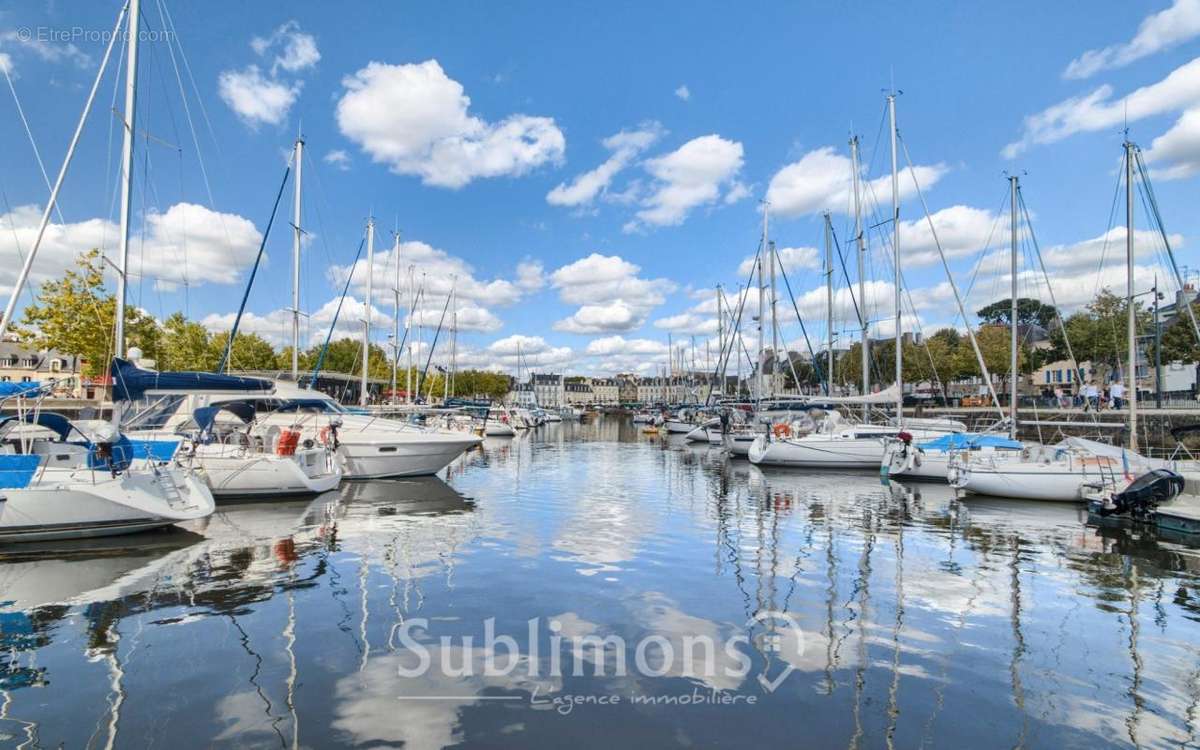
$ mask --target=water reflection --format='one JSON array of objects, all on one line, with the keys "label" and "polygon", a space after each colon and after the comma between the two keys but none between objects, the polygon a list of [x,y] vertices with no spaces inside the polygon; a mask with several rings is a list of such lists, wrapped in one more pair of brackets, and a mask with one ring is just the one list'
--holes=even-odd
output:
[{"label": "water reflection", "polygon": [[[1130,529],[1088,527],[1081,510],[1072,506],[955,498],[946,486],[885,484],[873,475],[760,470],[712,448],[643,433],[626,420],[599,417],[488,443],[437,478],[349,484],[311,501],[233,506],[185,530],[68,548],[26,549],[0,560],[0,745],[29,747],[127,744],[309,746],[349,745],[733,745],[753,726],[757,741],[855,747],[1195,745],[1200,712],[1200,555],[1195,548]],[[585,671],[553,673],[553,636],[659,640],[681,653],[692,639],[746,639],[703,674],[673,662],[657,676],[617,671],[615,653],[593,654]],[[694,691],[756,697],[756,705],[630,706],[629,696],[671,696]],[[481,666],[508,653],[482,639],[488,621],[514,644],[517,668],[504,675],[485,675]],[[583,694],[625,695],[626,705],[557,711],[552,700]],[[454,668],[405,677],[415,658],[408,638]],[[764,616],[783,612],[802,627],[802,637]],[[783,676],[773,693],[762,685]]]}]

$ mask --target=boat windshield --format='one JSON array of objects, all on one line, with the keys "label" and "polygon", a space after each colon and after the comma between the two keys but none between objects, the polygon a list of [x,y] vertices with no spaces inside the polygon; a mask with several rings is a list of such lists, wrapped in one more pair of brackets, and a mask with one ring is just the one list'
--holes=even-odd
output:
[{"label": "boat windshield", "polygon": [[156,430],[164,428],[171,417],[177,412],[185,397],[181,394],[172,394],[149,399],[136,403],[137,411],[131,416],[122,421],[122,431],[145,431]]},{"label": "boat windshield", "polygon": [[336,414],[344,414],[347,412],[336,402],[319,399],[293,399],[282,403],[275,411],[282,413]]}]

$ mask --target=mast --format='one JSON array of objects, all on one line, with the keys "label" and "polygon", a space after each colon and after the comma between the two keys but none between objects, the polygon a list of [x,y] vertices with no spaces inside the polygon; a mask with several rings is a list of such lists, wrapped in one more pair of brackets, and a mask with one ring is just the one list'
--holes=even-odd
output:
[{"label": "mast", "polygon": [[398,384],[398,367],[400,356],[399,318],[400,302],[400,283],[401,279],[400,264],[400,233],[398,228],[395,233],[393,256],[395,264],[395,277],[393,289],[393,329],[392,333],[393,353],[390,403],[395,407],[397,399],[396,393]]},{"label": "mast", "polygon": [[457,370],[457,337],[458,333],[457,312],[457,300],[456,283],[452,290],[452,302],[451,357],[451,393],[456,395],[455,391]]},{"label": "mast", "polygon": [[830,213],[826,211],[823,215],[825,228],[824,239],[826,287],[827,337],[827,353],[826,396],[832,396],[834,357],[833,304],[833,293],[832,282],[833,276],[832,245],[831,234],[832,230]]},{"label": "mast", "polygon": [[127,295],[127,273],[128,265],[133,174],[133,153],[136,124],[136,91],[139,43],[140,0],[130,0],[130,12],[127,22],[128,39],[122,156],[121,208],[119,237],[117,294],[115,317],[115,341],[114,352],[116,356],[125,356],[125,307]]},{"label": "mast", "polygon": [[758,268],[758,301],[759,313],[757,321],[758,345],[758,360],[756,368],[757,374],[757,401],[762,402],[764,387],[763,372],[765,368],[764,355],[764,319],[765,313],[764,296],[765,282],[763,272],[763,257],[769,252],[767,244],[768,228],[768,215],[767,202],[763,200],[763,221],[762,242],[757,264]]},{"label": "mast", "polygon": [[44,209],[32,247],[26,255],[11,292],[10,298],[0,319],[0,339],[2,339],[12,320],[17,305],[21,297],[50,221],[51,214],[57,209],[57,199],[92,107],[99,87],[110,59],[115,40],[120,36],[119,32],[128,10],[128,4],[123,4],[115,22],[102,59],[54,184],[51,189],[48,202]]},{"label": "mast", "polygon": [[367,274],[366,301],[363,322],[363,354],[360,399],[360,405],[364,406],[368,405],[368,384],[370,349],[370,324],[373,290],[373,266],[374,222],[373,217],[369,217],[367,225]]},{"label": "mast", "polygon": [[[859,294],[859,318],[861,338],[862,395],[870,393],[869,385],[870,381],[869,352],[870,347],[866,304],[865,275],[865,256],[866,250],[862,223],[860,185],[860,170],[858,152],[858,137],[850,138],[854,208],[855,235],[857,246],[857,263]],[[863,403],[863,420],[868,420],[870,413],[870,405]]]},{"label": "mast", "polygon": [[[718,366],[720,380],[719,385],[719,395],[724,396],[725,379],[724,374],[728,361],[725,351],[726,344],[725,339],[724,316],[722,301],[722,289],[720,284],[716,284],[717,298],[718,333],[719,345]],[[713,375],[714,381],[718,375],[715,371]],[[725,366],[720,365],[724,358]]]},{"label": "mast", "polygon": [[300,333],[300,281],[301,247],[302,169],[304,140],[298,136],[294,145],[294,156],[296,180],[294,186],[292,267],[292,379],[298,383]]},{"label": "mast", "polygon": [[898,426],[903,426],[903,393],[901,285],[899,230],[899,196],[897,158],[897,136],[895,106],[896,93],[890,93],[887,97],[890,127],[892,182],[892,204],[894,286],[895,308],[895,380],[898,390],[896,405],[897,412],[896,417]]},{"label": "mast", "polygon": [[1010,273],[1011,277],[1010,324],[1011,349],[1010,356],[1010,418],[1009,437],[1015,440],[1017,436],[1018,398],[1018,331],[1017,327],[1018,317],[1018,253],[1019,231],[1017,207],[1018,203],[1018,176],[1010,175],[1011,230]]},{"label": "mast", "polygon": [[1130,429],[1129,448],[1136,453],[1138,449],[1138,425],[1136,359],[1136,311],[1134,305],[1134,200],[1133,177],[1134,144],[1126,139],[1124,144],[1126,175],[1126,214],[1127,294],[1128,369],[1124,379],[1129,401],[1129,425]]}]

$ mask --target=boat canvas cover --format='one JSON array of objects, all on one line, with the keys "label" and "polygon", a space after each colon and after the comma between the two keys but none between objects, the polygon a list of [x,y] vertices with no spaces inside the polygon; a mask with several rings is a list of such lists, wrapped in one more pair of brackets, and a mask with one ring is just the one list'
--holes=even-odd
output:
[{"label": "boat canvas cover", "polygon": [[40,463],[41,456],[27,454],[0,454],[0,489],[20,489],[28,486]]},{"label": "boat canvas cover", "polygon": [[266,379],[201,372],[160,372],[144,370],[121,358],[114,358],[110,370],[113,383],[113,401],[138,401],[150,392],[273,392],[275,383]]},{"label": "boat canvas cover", "polygon": [[24,394],[31,394],[41,389],[43,385],[37,381],[26,381],[24,382],[0,382],[0,397],[9,397]]},{"label": "boat canvas cover", "polygon": [[921,443],[920,447],[925,450],[941,451],[966,450],[977,448],[989,447],[1021,450],[1024,446],[1022,442],[999,435],[959,433],[952,433],[933,440]]}]

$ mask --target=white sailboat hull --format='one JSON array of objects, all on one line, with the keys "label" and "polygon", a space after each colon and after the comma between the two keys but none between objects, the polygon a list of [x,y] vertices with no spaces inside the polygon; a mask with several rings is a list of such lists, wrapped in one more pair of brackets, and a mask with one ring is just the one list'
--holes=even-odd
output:
[{"label": "white sailboat hull", "polygon": [[668,419],[664,421],[664,426],[667,432],[673,434],[686,434],[695,429],[697,425],[693,423],[676,420]]},{"label": "white sailboat hull", "polygon": [[1031,464],[1019,465],[1025,462],[1014,462],[1014,466],[980,466],[956,467],[950,474],[950,483],[956,488],[969,493],[1009,498],[1058,502],[1081,502],[1085,500],[1085,493],[1101,485],[1101,478],[1095,471],[1085,472],[1064,466]]},{"label": "white sailboat hull", "polygon": [[732,433],[728,442],[730,454],[734,456],[744,457],[748,457],[753,444],[760,435],[745,433]]},{"label": "white sailboat hull", "polygon": [[258,454],[196,455],[194,465],[201,470],[214,496],[220,498],[268,496],[291,496],[322,493],[336,488],[342,477],[342,469],[323,448],[297,450],[293,456],[282,456],[271,454]]},{"label": "white sailboat hull", "polygon": [[884,442],[882,438],[843,438],[835,436],[808,436],[804,438],[768,441],[764,435],[754,441],[749,449],[748,456],[752,464],[812,468],[851,469],[878,469],[884,455]]},{"label": "white sailboat hull", "polygon": [[205,518],[214,512],[213,496],[203,481],[192,473],[168,469],[121,474],[114,478],[108,472],[85,470],[47,469],[28,488],[0,490],[0,542],[51,541],[120,535],[166,526],[180,522]]}]

